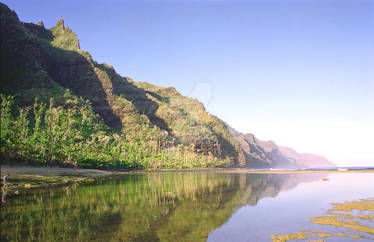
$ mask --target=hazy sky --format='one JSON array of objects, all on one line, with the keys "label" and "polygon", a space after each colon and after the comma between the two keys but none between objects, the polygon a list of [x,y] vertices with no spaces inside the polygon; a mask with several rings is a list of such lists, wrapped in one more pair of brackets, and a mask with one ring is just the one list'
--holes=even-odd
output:
[{"label": "hazy sky", "polygon": [[163,86],[173,86],[184,95],[196,97],[203,102],[210,113],[219,117],[241,132],[251,132],[261,139],[274,141],[279,145],[289,146],[297,151],[320,154],[341,165],[374,165],[374,1],[350,0],[301,0],[215,1],[68,1],[0,0],[16,11],[22,21],[35,23],[41,19],[47,28],[52,27],[60,17],[79,36],[81,48],[89,51],[95,60],[111,64],[121,75]]}]

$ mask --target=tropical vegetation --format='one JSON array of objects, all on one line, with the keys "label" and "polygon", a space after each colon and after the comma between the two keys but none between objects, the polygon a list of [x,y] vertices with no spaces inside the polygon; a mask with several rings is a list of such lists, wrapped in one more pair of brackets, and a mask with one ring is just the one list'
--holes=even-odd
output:
[{"label": "tropical vegetation", "polygon": [[60,165],[80,167],[132,168],[142,169],[147,168],[162,168],[211,167],[223,165],[223,161],[211,155],[204,155],[195,152],[193,145],[174,145],[174,141],[168,136],[156,129],[143,130],[134,135],[127,131],[117,132],[108,127],[92,109],[88,101],[74,95],[68,90],[64,93],[62,105],[57,106],[52,97],[48,105],[36,100],[32,106],[22,107],[14,105],[14,97],[1,94],[1,152],[5,157],[15,160],[25,160],[31,163],[46,165]]}]

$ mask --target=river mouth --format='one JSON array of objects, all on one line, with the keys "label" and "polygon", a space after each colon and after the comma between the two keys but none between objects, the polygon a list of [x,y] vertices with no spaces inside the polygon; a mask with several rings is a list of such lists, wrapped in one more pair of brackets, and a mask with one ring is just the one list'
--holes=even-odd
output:
[{"label": "river mouth", "polygon": [[[312,222],[311,217],[326,216],[326,211],[332,207],[331,203],[355,201],[374,197],[372,184],[374,173],[304,174],[252,174],[209,171],[191,172],[157,172],[135,173],[99,178],[89,183],[77,183],[59,187],[44,189],[35,189],[25,194],[7,199],[1,208],[1,241],[63,241],[218,241],[269,241],[281,238],[273,236],[289,235],[300,232],[300,230],[321,231],[336,235],[323,238],[330,241],[352,240],[356,237],[339,237],[338,234],[360,235],[373,239],[371,232],[353,231],[331,225]],[[373,219],[365,219],[362,224],[373,228]],[[369,210],[367,216],[372,215]]]}]

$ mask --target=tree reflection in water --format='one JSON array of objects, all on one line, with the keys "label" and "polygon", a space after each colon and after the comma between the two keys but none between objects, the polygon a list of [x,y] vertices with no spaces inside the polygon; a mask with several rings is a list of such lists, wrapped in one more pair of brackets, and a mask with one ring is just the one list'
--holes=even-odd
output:
[{"label": "tree reflection in water", "polygon": [[239,174],[216,172],[156,172],[154,173],[139,173],[109,178],[101,179],[91,184],[75,184],[71,186],[46,190],[37,190],[25,195],[13,198],[8,203],[3,205],[1,215],[1,235],[2,241],[23,241],[27,240],[48,241],[156,241],[170,240],[197,241],[206,241],[209,232],[225,223],[235,210],[245,205],[255,206],[264,197],[275,197],[282,190],[291,188],[302,182],[306,182],[322,178],[304,174]]}]

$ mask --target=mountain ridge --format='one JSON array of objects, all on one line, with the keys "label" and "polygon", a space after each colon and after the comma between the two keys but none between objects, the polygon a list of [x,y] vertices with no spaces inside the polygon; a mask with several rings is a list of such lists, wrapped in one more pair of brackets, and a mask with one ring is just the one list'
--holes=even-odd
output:
[{"label": "mountain ridge", "polygon": [[[9,113],[8,120],[2,120],[10,123],[14,127],[19,127],[25,141],[22,145],[16,141],[19,134],[9,129],[8,136],[2,136],[2,143],[6,144],[1,151],[4,157],[15,157],[43,162],[74,162],[79,166],[98,167],[96,166],[155,168],[221,166],[250,167],[297,167],[298,163],[283,156],[274,142],[260,141],[251,134],[244,135],[233,133],[231,128],[217,117],[208,113],[202,103],[195,99],[183,96],[173,87],[159,87],[150,83],[133,81],[130,77],[123,77],[117,73],[111,65],[104,63],[97,63],[87,51],[81,49],[78,37],[65,23],[61,17],[54,26],[47,30],[41,20],[37,24],[21,22],[15,12],[11,10],[4,4],[0,3],[1,16],[0,20],[2,40],[0,59],[1,63],[0,84],[3,105],[2,113]],[[51,130],[48,125],[52,119],[58,120],[60,126],[69,127],[73,130]],[[69,132],[69,139],[65,138],[66,144],[54,137],[63,137]],[[91,133],[87,133],[86,120],[88,116]],[[15,104],[10,111],[13,95]],[[77,121],[72,127],[72,116]],[[40,129],[35,125],[41,125],[44,130]],[[22,122],[29,125],[22,126]],[[40,119],[40,124],[35,123]],[[40,136],[45,138],[35,139]]]},{"label": "mountain ridge", "polygon": [[308,168],[314,168],[333,167],[337,167],[335,166],[337,165],[330,161],[326,158],[320,155],[313,154],[307,153],[299,153],[294,150],[294,149],[284,146],[278,146],[281,153],[283,155],[289,159],[297,160],[306,164]]},{"label": "mountain ridge", "polygon": [[250,133],[243,134],[231,127],[226,123],[231,133],[238,139],[245,154],[247,161],[250,160],[256,163],[256,168],[310,168],[329,167],[333,167],[337,165],[333,163],[326,158],[320,155],[311,154],[303,153],[299,153],[292,149],[284,146],[279,146],[273,141],[263,141],[259,139],[254,135]]},{"label": "mountain ridge", "polygon": [[[144,82],[136,82],[127,77],[123,77],[116,73],[113,67],[105,63],[100,64],[93,60],[89,52],[80,49],[79,41],[76,35],[69,27],[64,25],[63,19],[58,20],[56,25],[47,30],[42,23],[36,24],[20,22],[15,12],[10,10],[6,5],[1,4],[1,33],[4,38],[1,47],[1,67],[5,70],[1,72],[1,92],[6,95],[13,95],[16,105],[21,109],[29,110],[36,98],[41,102],[48,104],[53,97],[55,107],[66,107],[67,97],[82,98],[87,101],[93,112],[103,120],[110,132],[104,131],[109,137],[113,137],[112,133],[118,134],[123,141],[117,141],[123,145],[135,142],[147,147],[152,142],[157,142],[150,158],[157,161],[143,167],[172,167],[181,162],[174,156],[173,161],[165,165],[162,159],[164,153],[179,154],[178,159],[189,160],[199,166],[198,162],[191,161],[197,157],[201,159],[210,157],[215,165],[239,166],[245,164],[239,145],[226,128],[222,121],[216,117],[208,114],[202,104],[194,99],[182,96],[174,87],[160,87]],[[111,155],[115,160],[120,159],[120,155]],[[142,162],[136,153],[137,162]],[[69,108],[63,108],[62,112],[67,112]],[[49,160],[57,159],[55,154]],[[64,154],[59,159],[64,159]]]}]

